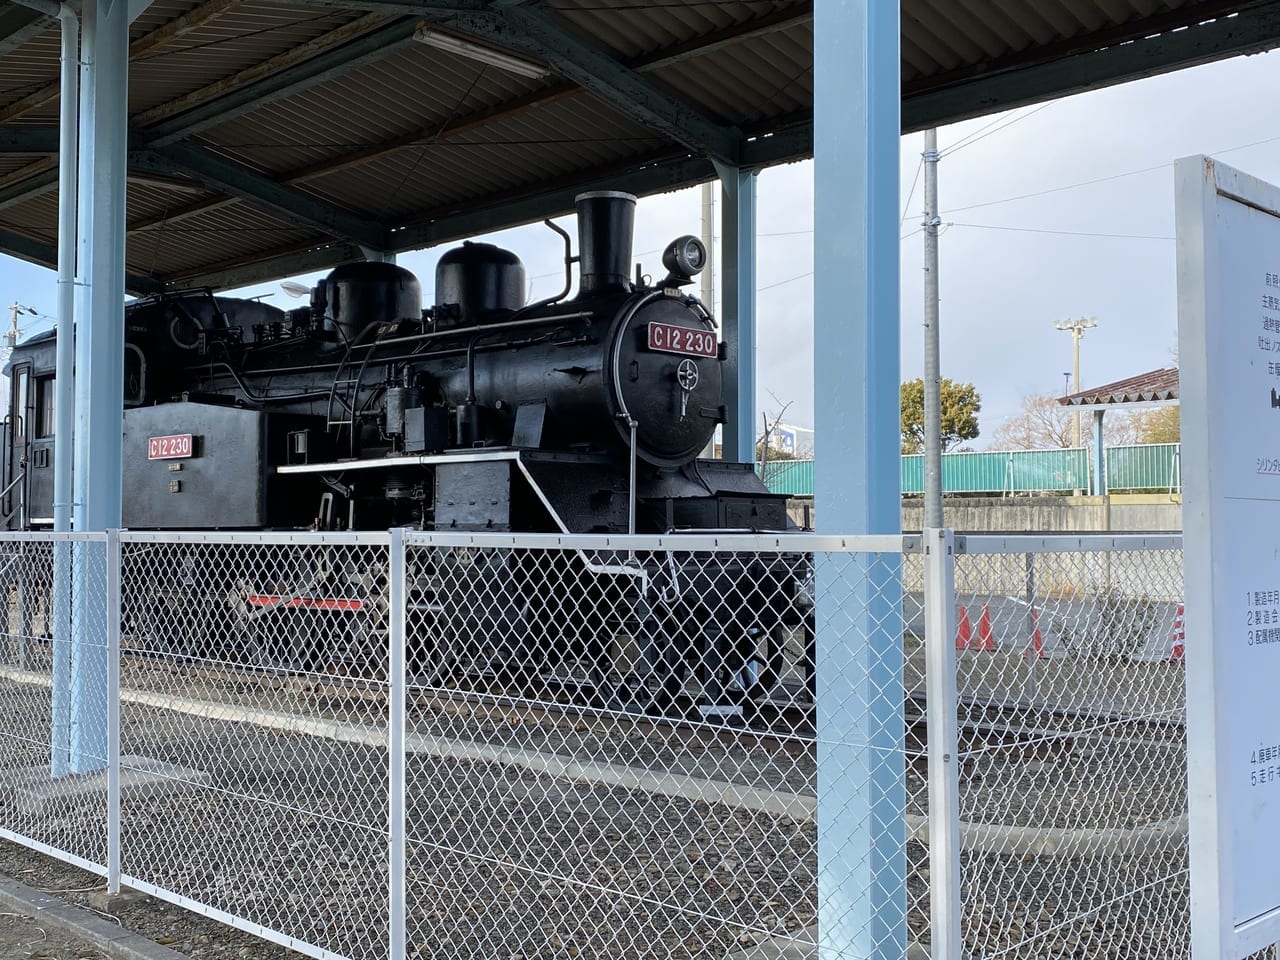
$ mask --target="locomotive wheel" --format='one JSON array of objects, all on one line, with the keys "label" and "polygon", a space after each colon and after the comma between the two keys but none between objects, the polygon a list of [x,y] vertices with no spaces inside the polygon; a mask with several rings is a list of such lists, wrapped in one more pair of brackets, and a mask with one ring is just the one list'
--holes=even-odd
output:
[{"label": "locomotive wheel", "polygon": [[[590,675],[595,705],[603,709],[652,716],[666,716],[674,714],[684,690],[684,663],[676,653],[678,646],[673,640],[676,634],[666,629],[653,617],[644,617],[623,640],[615,633],[589,645],[594,653]],[[631,646],[635,655],[629,659],[621,656],[623,644]]]},{"label": "locomotive wheel", "polygon": [[743,638],[743,644],[752,648],[743,651],[744,662],[738,674],[737,683],[742,692],[741,698],[742,706],[756,712],[769,701],[771,692],[775,690],[780,680],[784,664],[785,639],[785,627],[778,623],[760,640],[747,636]]},{"label": "locomotive wheel", "polygon": [[804,652],[802,664],[802,673],[805,686],[812,700],[816,703],[816,614],[812,610],[806,617],[804,623]]},{"label": "locomotive wheel", "polygon": [[239,625],[240,653],[246,665],[256,670],[275,675],[300,672],[304,665],[298,651],[292,642],[281,618],[267,616],[242,621]]}]

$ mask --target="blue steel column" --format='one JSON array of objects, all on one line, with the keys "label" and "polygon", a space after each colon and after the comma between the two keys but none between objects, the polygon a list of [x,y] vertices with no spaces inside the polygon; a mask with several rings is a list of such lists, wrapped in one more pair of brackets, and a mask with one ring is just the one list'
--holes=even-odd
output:
[{"label": "blue steel column", "polygon": [[[835,534],[895,534],[900,532],[899,281],[899,159],[900,113],[899,4],[896,0],[823,0],[815,5],[815,240],[815,507],[820,532]],[[901,960],[906,950],[906,885],[903,742],[901,575],[896,557],[864,557],[849,565],[836,555],[817,565],[818,876],[820,957]]]},{"label": "blue steel column", "polygon": [[[82,145],[82,155],[92,174],[88,203],[90,212],[88,274],[91,289],[76,341],[76,399],[75,526],[78,531],[103,531],[121,524],[121,464],[123,392],[125,193],[126,188],[128,8],[127,0],[87,0],[85,7],[86,34],[92,36],[93,97],[89,120],[92,142]],[[107,755],[107,617],[119,614],[106,609],[106,556],[100,544],[82,544],[73,601],[76,626],[72,668],[71,771],[82,772],[104,768]]]},{"label": "blue steel column", "polygon": [[1103,422],[1105,411],[1100,409],[1093,412],[1093,495],[1098,496],[1105,496],[1107,492],[1107,484],[1105,458]]},{"label": "blue steel column", "polygon": [[[64,5],[59,12],[61,27],[60,131],[59,142],[58,308],[56,356],[54,454],[54,531],[64,532],[71,530],[71,500],[73,401],[72,397],[76,247],[79,67],[79,26],[74,12]],[[52,633],[53,638],[51,758],[51,775],[63,777],[69,772],[70,753],[68,704],[71,678],[70,633],[71,587],[71,544],[61,541],[54,546]]]},{"label": "blue steel column", "polygon": [[728,402],[723,433],[723,459],[749,463],[755,461],[756,367],[757,341],[756,317],[756,221],[757,173],[716,163],[722,187],[722,334],[728,354],[724,391]]}]

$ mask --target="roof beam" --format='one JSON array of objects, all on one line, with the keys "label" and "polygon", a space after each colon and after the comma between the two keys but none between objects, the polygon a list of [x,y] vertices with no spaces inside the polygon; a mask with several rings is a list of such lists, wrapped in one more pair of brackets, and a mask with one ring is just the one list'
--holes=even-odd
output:
[{"label": "roof beam", "polygon": [[[712,161],[699,156],[657,156],[565,178],[560,182],[503,198],[489,205],[460,213],[453,211],[457,204],[429,221],[390,231],[388,249],[399,252],[468,238],[482,233],[569,213],[574,209],[574,198],[582,191],[599,188],[622,190],[642,195],[666,192],[717,177]],[[224,264],[199,274],[164,278],[167,289],[201,285],[224,290],[272,280],[363,259],[358,245],[338,243],[319,248],[311,246],[267,260]],[[776,133],[745,141],[741,158],[744,165],[769,165],[800,160],[812,154],[812,122],[804,117]]]},{"label": "roof beam", "polygon": [[0,127],[0,154],[56,154],[58,149],[59,131],[55,125],[22,125]]},{"label": "roof beam", "polygon": [[[1176,10],[1183,20],[1192,19],[1192,24],[1181,30],[1179,22],[1170,20],[1166,33],[1118,41],[1099,50],[1096,41],[1086,51],[1029,64],[995,62],[988,65],[987,73],[972,79],[939,77],[910,84],[904,91],[901,117],[905,133],[1155,75],[1232,56],[1258,53],[1280,46],[1280,7],[1274,3],[1240,10],[1233,16],[1223,16],[1211,22],[1199,22],[1210,16],[1201,4]],[[1240,4],[1212,4],[1225,11]]]},{"label": "roof beam", "polygon": [[11,184],[0,188],[0,210],[18,205],[57,187],[58,181],[58,167],[44,162],[38,161],[29,168],[32,172]]},{"label": "roof beam", "polygon": [[165,289],[171,290],[192,287],[207,287],[216,291],[234,289],[258,283],[268,282],[365,259],[358,244],[337,243],[320,247],[308,247],[263,259],[214,265],[204,272],[169,278],[165,281]]},{"label": "roof beam", "polygon": [[318,228],[336,237],[379,250],[386,249],[387,231],[379,224],[312,196],[290,188],[197,146],[183,143],[176,143],[154,151],[144,151],[131,155],[130,168],[163,174],[182,172],[191,173],[204,184],[273,210],[294,221]]},{"label": "roof beam", "polygon": [[[363,148],[340,157],[324,160],[286,175],[285,182],[296,183],[320,177],[424,143],[424,140],[448,139],[471,131],[486,124],[516,116],[535,107],[542,107],[578,93],[580,89],[576,83],[562,83],[483,111],[456,119],[442,126],[435,124]],[[666,67],[758,37],[767,35],[811,21],[813,16],[812,0],[804,0],[795,6],[701,38],[662,52],[629,61],[624,65],[638,73],[656,72]]]},{"label": "roof beam", "polygon": [[175,142],[390,56],[411,43],[416,21],[404,18],[387,24],[380,16],[369,15],[232,76],[224,78],[197,91],[142,113],[133,118],[148,146],[161,146]]},{"label": "roof beam", "polygon": [[[462,117],[441,127],[438,123],[291,171],[280,178],[282,184],[295,185],[341,171],[431,140],[446,140],[474,130],[485,124],[498,121],[579,93],[580,88],[574,83],[562,83],[496,107]],[[718,32],[665,51],[627,62],[627,66],[640,73],[649,72],[739,43],[808,22],[813,18],[812,0],[803,0],[794,6]],[[147,229],[221,208],[234,201],[226,197],[217,197],[191,204],[163,215],[138,221],[129,227],[130,231]]]},{"label": "roof beam", "polygon": [[[449,212],[425,222],[391,231],[392,249],[396,251],[410,250],[466,238],[517,224],[534,222],[572,212],[577,194],[595,189],[612,189],[643,195],[665,192],[716,178],[716,168],[708,157],[669,156],[634,160],[612,167],[569,176],[536,190],[510,196],[488,206],[464,213]],[[806,118],[775,134],[747,141],[742,145],[741,160],[744,166],[762,166],[800,160],[812,154],[812,121]]]},{"label": "roof beam", "polygon": [[20,5],[9,3],[0,8],[0,56],[19,48],[34,38],[53,28],[56,24],[56,19]]},{"label": "roof beam", "polygon": [[[137,59],[179,38],[240,5],[241,0],[207,0],[199,6],[167,22],[158,28],[130,43],[129,48],[129,60]],[[0,109],[0,124],[6,123],[57,98],[60,90],[60,83],[55,81],[41,87]]]},{"label": "roof beam", "polygon": [[541,8],[514,7],[504,9],[499,15],[460,15],[453,21],[452,29],[487,42],[524,53],[546,62],[558,73],[600,99],[691,150],[731,164],[738,164],[738,146],[742,136],[735,128],[715,123],[697,110],[664,92],[599,49],[585,42],[555,22],[549,12]]},{"label": "roof beam", "polygon": [[[52,270],[57,261],[57,251],[55,246],[0,228],[0,252],[5,254]],[[164,288],[158,280],[126,272],[125,283],[127,292],[138,295],[148,293],[158,292]]]},{"label": "roof beam", "polygon": [[490,9],[489,0],[291,0],[291,5],[368,11],[421,17],[426,16],[435,17],[443,15],[469,12],[482,13]]}]

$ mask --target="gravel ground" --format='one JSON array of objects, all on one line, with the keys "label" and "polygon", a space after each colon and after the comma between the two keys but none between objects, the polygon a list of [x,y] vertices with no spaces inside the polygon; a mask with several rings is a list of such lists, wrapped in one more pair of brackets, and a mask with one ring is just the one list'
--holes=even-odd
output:
[{"label": "gravel ground", "polygon": [[[196,960],[300,960],[303,956],[203,916],[135,892],[101,901],[105,885],[100,877],[8,841],[0,840],[0,874],[119,923],[124,928]],[[51,926],[43,926],[46,939],[40,940],[40,924],[18,917],[0,916],[0,958],[57,960],[104,960],[108,956],[94,945],[62,934]]]},{"label": "gravel ground", "polygon": [[[980,734],[966,754],[960,783],[962,820],[979,823],[1085,828],[1130,827],[1176,818],[1186,807],[1183,740],[1178,737],[1151,743],[1143,732],[1054,717],[1050,742],[1041,743],[1033,728],[1021,738],[1032,743],[1031,749],[988,744]],[[410,712],[409,729],[413,733],[716,781],[810,797],[816,795],[816,758],[812,742],[796,737],[734,736],[709,728],[662,726],[624,715],[582,716],[533,713],[514,708],[485,711],[463,704],[440,705],[422,701]],[[377,701],[343,698],[276,681],[238,682],[184,675],[182,668],[139,664],[128,672],[130,688],[383,728],[386,708]],[[908,813],[926,814],[924,762],[908,764]]]},{"label": "gravel ground", "polygon": [[42,924],[35,916],[19,913],[0,913],[0,956],[12,960],[107,960],[107,955],[88,941],[69,936],[46,922]]},{"label": "gravel ground", "polygon": [[[544,774],[503,763],[445,758],[423,753],[407,758],[408,912],[413,956],[426,958],[683,957],[717,960],[746,944],[807,928],[816,916],[816,838],[812,823]],[[360,960],[380,958],[386,933],[387,760],[381,748],[292,734],[233,721],[228,715],[199,716],[126,703],[122,710],[122,750],[207,772],[211,784],[178,783],[162,795],[127,795],[123,803],[125,872]],[[966,935],[973,957],[1113,957],[1117,960],[1171,960],[1184,946],[1185,873],[1177,858],[1027,859],[977,856],[965,858]],[[964,819],[1043,826],[1126,826],[1170,818],[1186,808],[1178,745],[1111,739],[1077,730],[1045,749],[981,749],[964,769]],[[413,731],[803,793],[812,792],[812,752],[773,740],[656,731],[619,718],[603,722],[511,710],[480,719],[449,710],[419,709],[412,718]],[[153,666],[128,683],[171,695],[381,727],[382,705],[331,697],[287,685],[215,681],[178,668]],[[0,790],[0,819],[7,827],[97,860],[105,853],[104,800],[93,795],[32,816],[12,805]],[[48,689],[0,681],[0,768],[47,762]],[[134,910],[173,918],[164,936],[197,959],[287,956],[217,924],[221,938],[186,926],[187,913],[153,903]],[[924,846],[908,844],[911,939],[926,939],[928,878]],[[25,879],[18,867],[15,878],[39,887],[86,886],[59,873]],[[923,812],[923,770],[911,765],[909,811]]]}]

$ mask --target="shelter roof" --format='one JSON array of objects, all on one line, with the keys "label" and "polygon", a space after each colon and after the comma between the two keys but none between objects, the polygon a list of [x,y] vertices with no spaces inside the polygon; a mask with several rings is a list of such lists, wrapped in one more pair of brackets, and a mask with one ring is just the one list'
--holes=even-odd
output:
[{"label": "shelter roof", "polygon": [[[813,0],[191,0],[132,1],[143,9],[130,28],[128,285],[135,293],[187,285],[235,286],[359,259],[367,249],[399,252],[567,212],[578,190],[609,187],[647,195],[711,179],[715,161],[753,168],[806,158],[813,150]],[[902,0],[903,126],[913,130],[1280,44],[1280,0]],[[41,263],[55,261],[59,38],[55,19],[13,2],[0,5],[0,251]]]},{"label": "shelter roof", "polygon": [[1118,381],[1058,398],[1058,404],[1075,407],[1095,407],[1128,404],[1177,401],[1179,397],[1179,370],[1175,367],[1154,370]]}]

